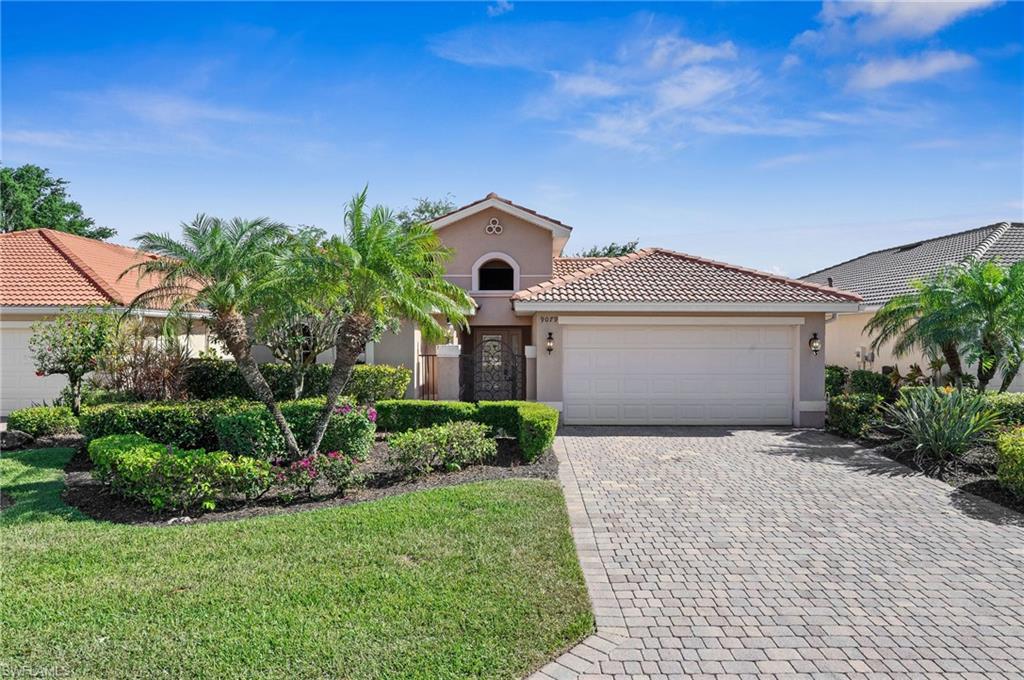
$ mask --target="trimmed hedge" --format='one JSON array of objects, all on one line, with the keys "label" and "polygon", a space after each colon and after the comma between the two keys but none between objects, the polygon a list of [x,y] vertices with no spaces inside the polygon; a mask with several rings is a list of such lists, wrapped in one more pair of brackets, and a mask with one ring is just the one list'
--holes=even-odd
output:
[{"label": "trimmed hedge", "polygon": [[854,394],[877,394],[887,401],[893,398],[894,390],[891,379],[887,375],[863,369],[858,369],[849,373],[849,393]]},{"label": "trimmed hedge", "polygon": [[[251,400],[255,398],[234,362],[216,359],[199,359],[189,363],[186,373],[185,384],[189,395],[196,399],[206,400],[236,397]],[[386,365],[356,365],[344,392],[360,403],[372,403],[386,399],[400,399],[404,396],[411,380],[411,371],[406,367]],[[283,364],[267,363],[261,365],[260,369],[278,401],[291,400],[293,393],[291,369]],[[303,398],[325,396],[333,366],[327,364],[316,364],[308,369],[304,383]]]},{"label": "trimmed hedge", "polygon": [[998,460],[997,465],[997,475],[1000,483],[1003,487],[1024,499],[1024,427],[1001,434],[997,441]]},{"label": "trimmed hedge", "polygon": [[155,441],[165,442],[174,446],[186,449],[198,448],[213,449],[219,445],[213,421],[217,417],[253,407],[252,403],[237,399],[218,400],[175,402],[146,402],[103,405],[83,408],[79,420],[81,433],[90,440],[110,435],[140,433]]},{"label": "trimmed hedge", "polygon": [[1011,427],[1024,427],[1024,393],[1008,393],[986,392],[984,396],[986,403],[998,412],[1002,424]]},{"label": "trimmed hedge", "polygon": [[389,400],[377,403],[378,424],[382,430],[394,433],[423,428],[450,422],[467,421],[478,422],[489,426],[494,435],[503,434],[517,438],[523,459],[530,463],[548,450],[553,443],[558,423],[559,412],[551,407],[536,402],[514,401],[491,402],[483,401],[477,403],[442,401]]},{"label": "trimmed hedge", "polygon": [[34,437],[47,436],[74,432],[78,430],[79,421],[68,407],[52,406],[38,406],[25,408],[12,411],[9,415],[7,424],[9,429],[22,431]]},{"label": "trimmed hedge", "polygon": [[[270,414],[262,404],[236,399],[222,400],[113,404],[84,408],[80,419],[81,431],[89,440],[111,435],[138,433],[183,449],[200,448],[211,449],[221,448],[235,455],[249,455],[261,458],[274,458],[284,454],[283,440]],[[358,459],[367,455],[373,442],[375,428],[363,411],[354,410],[348,414],[338,414],[332,417],[321,447],[323,451],[339,450]],[[322,398],[280,402],[280,407],[300,445],[304,447],[311,441],[314,424],[323,406]],[[340,407],[351,407],[351,403],[343,402]]]},{"label": "trimmed hedge", "polygon": [[846,437],[856,438],[864,436],[867,432],[879,420],[879,408],[883,401],[881,395],[866,393],[844,394],[832,396],[828,401],[826,420],[826,429]]},{"label": "trimmed hedge", "polygon": [[153,442],[142,434],[104,436],[89,443],[88,452],[94,466],[93,474],[111,487],[115,493],[146,502],[156,511],[199,508],[210,510],[214,508],[218,499],[234,494],[241,494],[250,499],[264,492],[272,483],[270,463],[244,456],[234,457],[224,451],[186,450]]},{"label": "trimmed hedge", "polygon": [[[241,455],[251,455],[259,458],[274,459],[285,455],[284,441],[270,413],[261,405],[253,405],[239,411],[218,416],[214,420],[214,426],[219,446],[229,452]],[[363,459],[369,454],[374,442],[376,427],[369,412],[353,407],[351,403],[342,403],[332,417],[320,445],[320,452],[339,451],[352,458]],[[316,398],[282,403],[281,409],[302,449],[307,448],[312,440],[315,424],[323,406],[323,400]]]},{"label": "trimmed hedge", "polygon": [[844,367],[836,365],[826,365],[825,370],[825,389],[827,395],[834,396],[844,393],[849,376],[849,370]]}]

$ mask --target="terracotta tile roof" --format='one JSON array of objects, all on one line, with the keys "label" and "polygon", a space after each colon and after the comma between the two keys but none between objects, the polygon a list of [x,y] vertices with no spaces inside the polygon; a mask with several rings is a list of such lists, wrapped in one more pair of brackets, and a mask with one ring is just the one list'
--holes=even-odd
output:
[{"label": "terracotta tile roof", "polygon": [[593,263],[578,271],[566,274],[516,293],[512,299],[523,301],[576,302],[583,303],[606,302],[669,303],[801,303],[860,302],[860,297],[856,294],[659,248],[647,248],[632,254]]},{"label": "terracotta tile roof", "polygon": [[607,262],[610,258],[606,257],[562,257],[553,259],[553,276],[557,277],[566,275],[586,268],[595,264]]},{"label": "terracotta tile roof", "polygon": [[489,192],[485,197],[459,207],[435,218],[430,222],[435,222],[451,215],[472,207],[489,200],[496,200],[536,216],[541,219],[557,224],[571,231],[572,227],[552,217],[540,213],[525,206],[516,203],[493,192]]},{"label": "terracotta tile roof", "polygon": [[140,293],[155,285],[155,277],[139,277],[135,272],[118,280],[121,273],[144,258],[156,257],[127,247],[47,229],[34,229],[0,234],[0,306],[127,305]]},{"label": "terracotta tile roof", "polygon": [[1024,223],[1003,222],[872,252],[804,276],[802,280],[825,284],[832,278],[832,285],[857,292],[868,304],[877,305],[883,304],[898,295],[910,292],[912,281],[929,278],[951,264],[958,264],[971,259],[998,260],[1005,264],[1011,264],[1024,259]]}]

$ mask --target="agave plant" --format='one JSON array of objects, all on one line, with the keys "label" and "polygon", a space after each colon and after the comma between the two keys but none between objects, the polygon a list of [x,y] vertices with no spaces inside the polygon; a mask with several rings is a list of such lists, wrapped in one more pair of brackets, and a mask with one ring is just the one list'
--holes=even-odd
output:
[{"label": "agave plant", "polygon": [[941,476],[951,462],[958,459],[970,449],[989,440],[999,423],[998,415],[987,407],[983,395],[972,391],[943,388],[924,388],[906,392],[895,404],[881,406],[888,424],[901,433],[905,442],[914,446],[915,462],[924,470],[932,471]]}]

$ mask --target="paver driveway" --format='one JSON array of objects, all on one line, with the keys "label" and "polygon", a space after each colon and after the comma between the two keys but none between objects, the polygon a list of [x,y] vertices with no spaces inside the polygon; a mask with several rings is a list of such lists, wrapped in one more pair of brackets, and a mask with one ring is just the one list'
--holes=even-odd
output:
[{"label": "paver driveway", "polygon": [[904,467],[821,432],[682,428],[594,428],[564,427],[556,444],[573,527],[598,619],[598,634],[538,673],[538,677],[861,677],[1024,678],[1024,517],[914,473]]}]

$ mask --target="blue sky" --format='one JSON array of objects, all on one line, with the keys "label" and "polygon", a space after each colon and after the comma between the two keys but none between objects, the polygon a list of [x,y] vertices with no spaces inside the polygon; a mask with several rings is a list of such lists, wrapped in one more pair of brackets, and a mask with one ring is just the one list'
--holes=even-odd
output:
[{"label": "blue sky", "polygon": [[12,165],[35,162],[70,180],[72,194],[98,222],[118,229],[120,243],[146,230],[168,231],[200,211],[223,216],[261,216],[337,230],[346,199],[368,182],[372,200],[400,207],[418,197],[451,194],[460,205],[494,191],[574,226],[568,251],[611,240],[631,239],[790,275],[802,274],[873,249],[1006,219],[1020,219],[1024,208],[1024,5],[981,1],[955,4],[818,3],[546,4],[527,2],[428,4],[2,3],[3,162]]}]

